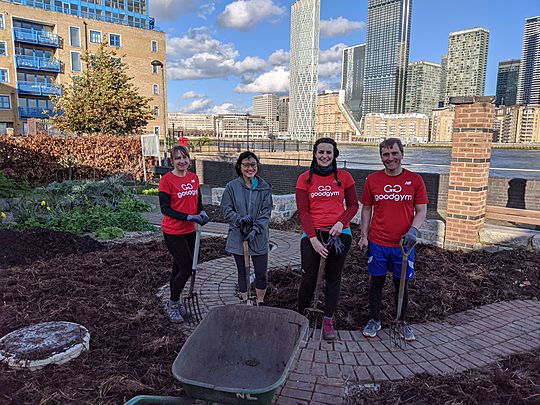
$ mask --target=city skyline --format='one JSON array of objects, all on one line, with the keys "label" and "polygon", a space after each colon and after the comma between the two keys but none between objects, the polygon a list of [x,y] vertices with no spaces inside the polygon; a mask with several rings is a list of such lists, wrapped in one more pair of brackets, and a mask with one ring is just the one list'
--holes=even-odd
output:
[{"label": "city skyline", "polygon": [[[292,1],[267,0],[229,1],[178,1],[152,0],[150,14],[156,18],[156,24],[167,33],[168,61],[169,110],[191,112],[245,112],[250,110],[252,97],[260,92],[274,92],[282,96],[288,92],[289,78],[290,8]],[[409,62],[424,60],[439,63],[448,46],[448,35],[452,32],[475,27],[482,27],[490,30],[490,40],[485,95],[495,95],[498,63],[503,60],[520,58],[525,20],[539,14],[531,2],[517,2],[510,8],[505,7],[506,2],[481,0],[473,2],[459,0],[450,4],[439,3],[436,11],[428,0],[413,0]],[[319,91],[340,89],[342,49],[366,42],[367,0],[360,1],[352,10],[348,0],[321,0],[321,37],[320,44]]]}]

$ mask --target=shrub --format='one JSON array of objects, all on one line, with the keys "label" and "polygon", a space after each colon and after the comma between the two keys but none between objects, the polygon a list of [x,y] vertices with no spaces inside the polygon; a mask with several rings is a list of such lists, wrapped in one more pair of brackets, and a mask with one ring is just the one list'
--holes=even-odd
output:
[{"label": "shrub", "polygon": [[124,236],[124,232],[121,228],[117,227],[107,227],[99,229],[96,232],[96,236],[100,239],[109,240],[111,239],[120,238]]},{"label": "shrub", "polygon": [[11,198],[27,194],[31,189],[31,187],[29,183],[25,181],[17,181],[13,180],[8,177],[0,170],[0,198]]},{"label": "shrub", "polygon": [[121,210],[136,212],[148,212],[152,211],[151,205],[144,202],[135,197],[131,196],[124,196],[120,201],[118,208]]}]

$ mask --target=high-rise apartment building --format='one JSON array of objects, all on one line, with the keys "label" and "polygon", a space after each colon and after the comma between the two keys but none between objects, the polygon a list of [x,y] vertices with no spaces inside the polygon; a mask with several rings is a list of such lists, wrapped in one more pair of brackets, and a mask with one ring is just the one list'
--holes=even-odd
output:
[{"label": "high-rise apartment building", "polygon": [[447,55],[443,55],[441,58],[441,73],[440,88],[439,103],[443,105],[446,99],[446,83],[447,61]]},{"label": "high-rise apartment building", "polygon": [[436,143],[450,143],[452,140],[453,127],[454,115],[453,107],[441,107],[433,110],[431,116],[431,134],[430,141]]},{"label": "high-rise apartment building", "polygon": [[253,110],[253,115],[257,116],[261,116],[266,118],[270,135],[277,135],[279,129],[278,116],[278,99],[276,95],[271,93],[267,93],[254,96],[252,104]]},{"label": "high-rise apartment building", "polygon": [[540,16],[536,17],[528,18],[525,23],[519,78],[517,96],[517,104],[531,104],[540,105]]},{"label": "high-rise apartment building", "polygon": [[363,44],[343,49],[342,72],[341,90],[344,90],[345,105],[350,111],[356,121],[360,121],[362,116],[362,110],[363,88],[364,78],[365,56],[366,44]]},{"label": "high-rise apartment building", "polygon": [[368,12],[366,42],[366,56],[364,77],[363,114],[372,113],[383,113],[387,114],[402,113],[405,106],[406,70],[408,65],[410,36],[411,12],[412,0],[368,0]]},{"label": "high-rise apartment building", "polygon": [[[128,66],[128,74],[133,77],[141,95],[151,98],[150,106],[154,112],[154,119],[149,121],[147,131],[159,134],[165,133],[164,122],[167,117],[165,98],[166,88],[161,69],[165,69],[166,59],[166,48],[165,34],[154,27],[154,21],[149,15],[147,0],[114,1],[46,0],[37,1],[27,0],[5,0],[0,3],[0,80],[2,84],[0,92],[0,133],[6,132],[6,128],[13,128],[15,134],[25,133],[27,129],[27,119],[32,118],[47,119],[52,112],[53,106],[49,96],[60,94],[60,84],[71,84],[71,77],[80,74],[85,68],[80,56],[87,50],[91,52],[96,50],[106,40]],[[163,68],[151,65],[152,60],[161,61]]]},{"label": "high-rise apartment building", "polygon": [[317,93],[318,77],[320,8],[320,0],[296,0],[291,8],[290,53],[289,123],[288,128],[290,138],[295,140],[310,141],[314,139],[315,133],[315,110]]},{"label": "high-rise apartment building", "polygon": [[345,95],[345,90],[339,91],[326,91],[318,95],[317,99],[316,118],[316,138],[329,137],[339,142],[351,142],[353,138],[360,136],[360,131],[353,117],[344,109]]},{"label": "high-rise apartment building", "polygon": [[516,104],[517,96],[517,91],[520,66],[520,60],[508,60],[499,62],[496,89],[496,106],[510,106]]},{"label": "high-rise apartment building", "polygon": [[417,61],[409,64],[407,72],[406,98],[405,109],[405,113],[419,113],[431,116],[432,110],[438,107],[440,92],[441,70],[441,66],[435,63],[426,61]]},{"label": "high-rise apartment building", "polygon": [[289,109],[289,96],[281,96],[278,100],[278,120],[279,124],[278,129],[278,133],[280,138],[288,138],[288,131]]},{"label": "high-rise apartment building", "polygon": [[445,101],[447,104],[450,97],[461,96],[484,96],[486,73],[489,36],[489,31],[483,28],[473,28],[451,33],[449,36],[446,77],[446,88]]},{"label": "high-rise apartment building", "polygon": [[427,115],[414,113],[404,114],[385,114],[369,113],[364,116],[363,121],[363,137],[365,142],[380,142],[387,138],[393,137],[398,138],[404,143],[409,144],[424,143],[428,142],[429,136],[429,119]]},{"label": "high-rise apartment building", "polygon": [[536,143],[540,142],[540,105],[515,105],[507,107],[503,106],[497,110],[496,115],[499,119],[498,127],[498,142],[509,143]]}]

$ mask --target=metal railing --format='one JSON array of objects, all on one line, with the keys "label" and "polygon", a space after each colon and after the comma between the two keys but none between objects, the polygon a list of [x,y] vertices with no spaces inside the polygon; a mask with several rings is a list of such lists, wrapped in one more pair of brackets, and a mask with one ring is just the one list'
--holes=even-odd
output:
[{"label": "metal railing", "polygon": [[32,56],[22,55],[16,55],[17,68],[36,70],[60,72],[61,66],[60,60],[52,58],[40,58]]},{"label": "metal railing", "polygon": [[17,88],[19,93],[25,93],[30,94],[47,96],[52,95],[61,95],[61,88],[51,84],[35,82],[23,81],[17,82]]},{"label": "metal railing", "polygon": [[38,30],[31,28],[24,28],[17,27],[13,28],[14,41],[31,43],[45,46],[60,47],[60,36],[51,32],[48,32],[44,30]]},{"label": "metal railing", "polygon": [[18,107],[19,115],[21,117],[27,118],[31,117],[42,118],[48,118],[51,114],[52,116],[52,112],[47,112],[43,108],[33,107]]}]

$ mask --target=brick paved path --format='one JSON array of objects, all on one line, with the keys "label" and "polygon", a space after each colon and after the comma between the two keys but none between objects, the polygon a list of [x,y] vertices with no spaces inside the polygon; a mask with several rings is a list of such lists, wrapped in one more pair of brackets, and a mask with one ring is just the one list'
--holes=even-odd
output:
[{"label": "brick paved path", "polygon": [[[394,381],[423,372],[438,374],[457,372],[490,364],[508,355],[523,352],[540,346],[540,301],[517,301],[495,303],[447,317],[444,322],[431,322],[413,325],[418,339],[408,344],[404,349],[397,349],[391,346],[387,332],[384,326],[376,338],[370,339],[363,337],[360,331],[338,331],[339,339],[333,342],[306,341],[284,386],[279,390],[275,404],[339,404],[348,383],[372,384],[389,380]],[[197,289],[202,300],[204,312],[217,305],[235,304],[239,302],[235,295],[236,268],[233,257],[226,257],[199,265]],[[287,266],[298,267],[300,262],[299,235],[288,232],[270,230],[270,240],[278,246],[269,253],[269,268]],[[210,223],[203,228],[203,235],[226,235],[227,224]],[[187,324],[183,329],[190,334],[190,328]]]}]

